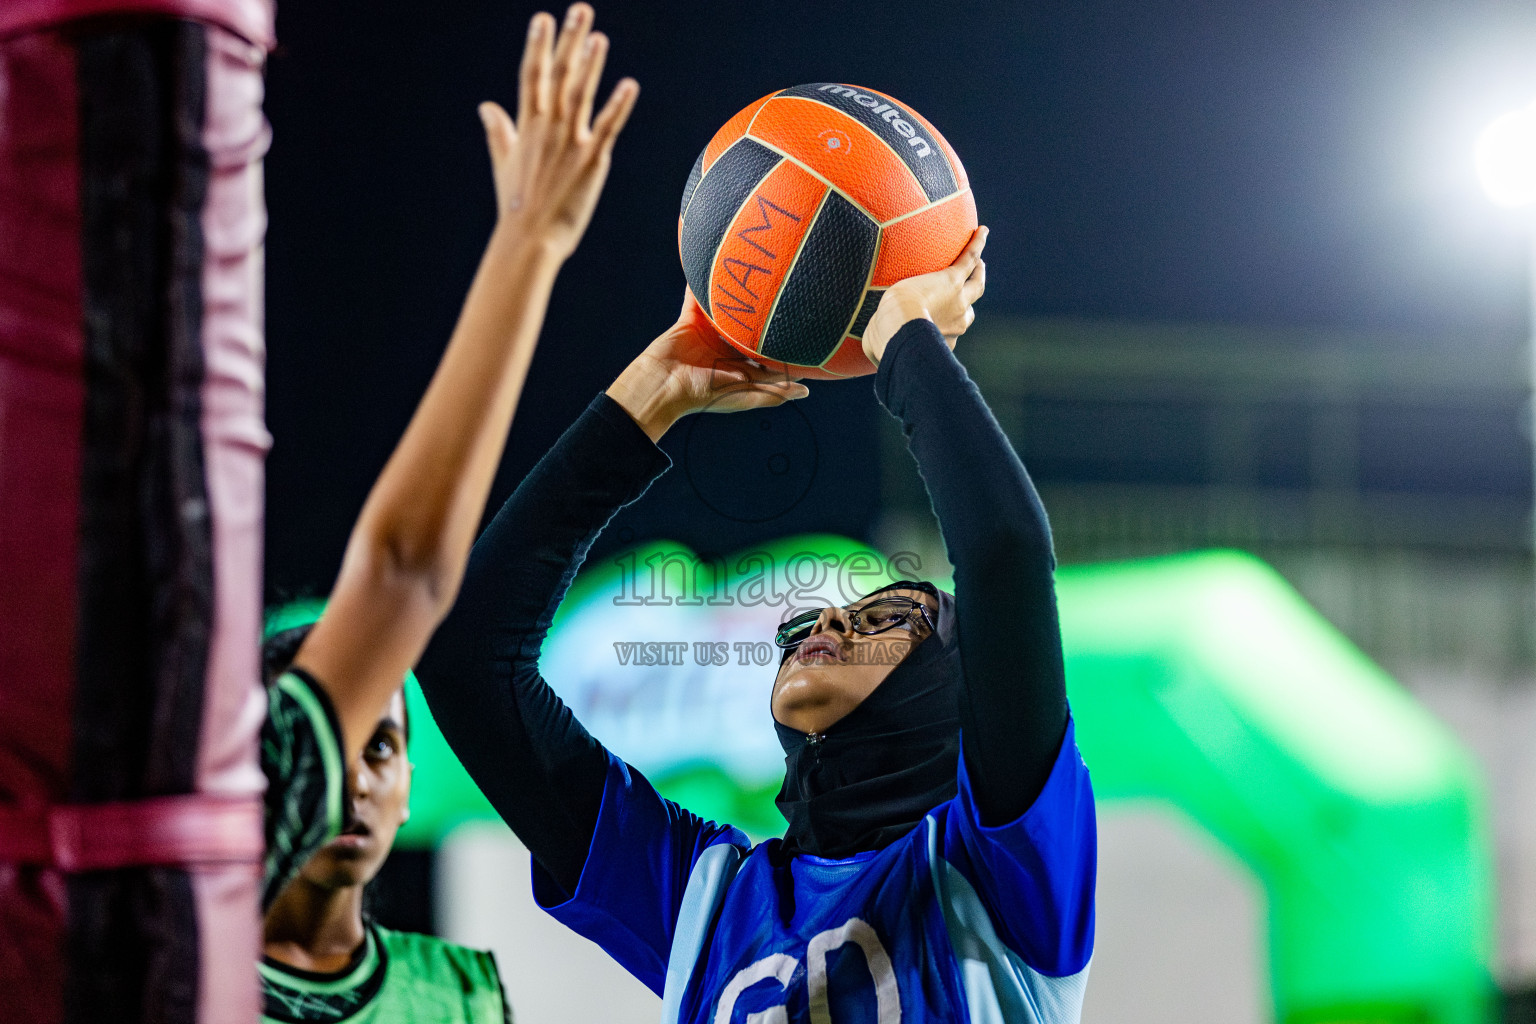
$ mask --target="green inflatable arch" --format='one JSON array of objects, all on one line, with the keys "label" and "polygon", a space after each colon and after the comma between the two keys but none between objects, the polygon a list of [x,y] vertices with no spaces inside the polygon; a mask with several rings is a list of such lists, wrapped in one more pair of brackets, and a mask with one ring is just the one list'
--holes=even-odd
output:
[{"label": "green inflatable arch", "polygon": [[[1432,717],[1261,561],[1237,552],[1208,552],[1146,561],[1064,569],[1057,574],[1070,692],[1081,747],[1101,802],[1156,799],[1178,807],[1246,863],[1267,891],[1269,961],[1275,1020],[1287,1024],[1482,1024],[1491,1012],[1492,875],[1480,776],[1471,758]],[[410,696],[417,789],[403,844],[430,845],[464,820],[495,817],[444,743],[413,684]],[[783,827],[771,802],[778,785],[771,773],[723,770],[731,750],[715,760],[693,756],[674,764],[641,764],[665,793],[694,810],[767,836]],[[623,566],[678,556],[678,545],[653,545],[582,574],[557,620],[551,645],[586,605],[613,604],[612,593],[624,591]],[[844,538],[793,538],[772,547],[775,558],[810,549],[842,560],[875,553]]]},{"label": "green inflatable arch", "polygon": [[1285,1022],[1481,1022],[1488,1019],[1492,929],[1491,864],[1478,769],[1447,731],[1264,564],[1240,553],[1215,552],[1137,563],[1075,569],[1060,573],[1060,596],[1070,692],[1084,754],[1100,798],[1155,797],[1175,803],[1250,866],[1268,893],[1269,956],[1276,1019]]}]

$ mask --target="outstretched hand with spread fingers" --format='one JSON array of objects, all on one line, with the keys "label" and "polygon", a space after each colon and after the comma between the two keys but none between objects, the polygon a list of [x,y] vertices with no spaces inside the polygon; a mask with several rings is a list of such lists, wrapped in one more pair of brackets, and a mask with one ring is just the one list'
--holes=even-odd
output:
[{"label": "outstretched hand with spread fingers", "polygon": [[558,272],[582,238],[609,170],[613,143],[635,103],[639,88],[631,78],[622,80],[594,119],[593,100],[609,48],[607,38],[591,31],[594,11],[585,3],[575,3],[557,37],[550,14],[534,15],[524,44],[517,123],[494,102],[480,105],[494,172],[499,217],[440,363],[407,428],[359,513],[325,613],[306,638],[293,662],[322,681],[341,721],[346,763],[354,763],[376,728],[379,716],[453,604],[528,371]]},{"label": "outstretched hand with spread fingers", "polygon": [[554,18],[541,11],[531,19],[521,66],[517,123],[500,105],[489,101],[479,106],[491,156],[500,224],[562,259],[573,252],[587,226],[609,170],[614,142],[633,108],[640,87],[633,78],[622,78],[594,119],[592,107],[610,44],[604,34],[592,31],[594,11],[587,3],[572,4],[556,39]]}]

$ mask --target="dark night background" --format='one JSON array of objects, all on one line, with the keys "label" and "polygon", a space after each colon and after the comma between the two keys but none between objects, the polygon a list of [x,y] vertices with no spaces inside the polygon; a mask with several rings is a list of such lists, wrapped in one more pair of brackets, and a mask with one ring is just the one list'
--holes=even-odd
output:
[{"label": "dark night background", "polygon": [[[1520,347],[1527,333],[1526,238],[1515,218],[1483,202],[1470,169],[1470,143],[1484,122],[1536,93],[1536,15],[1531,3],[1298,0],[1094,0],[1070,4],[669,3],[599,3],[597,24],[614,39],[606,82],[631,73],[643,84],[638,109],[619,143],[607,189],[582,247],[561,276],[492,501],[497,503],[566,425],[675,314],[684,284],[674,245],[678,196],[692,160],[717,127],[756,96],[799,82],[837,79],[898,95],[940,127],[965,161],[990,238],[984,318],[1071,317],[1369,331],[1472,350]],[[267,110],[276,134],[267,166],[269,406],[268,596],[324,590],[333,576],[351,521],[434,368],[492,222],[492,190],[475,103],[494,97],[510,107],[529,3],[373,4],[362,17],[351,8],[291,2],[279,6],[280,48],[270,62]],[[610,533],[609,544],[664,535],[710,552],[809,529],[869,537],[882,497],[868,439],[880,413],[867,381],[818,386],[801,404],[821,461],[806,497],[783,515],[755,524],[711,510],[674,471]],[[725,451],[733,442],[724,424],[699,421],[697,443]],[[1505,463],[1502,490],[1528,487],[1523,450]],[[677,460],[688,431],[676,429],[666,445]],[[796,425],[781,412],[772,430]]]}]

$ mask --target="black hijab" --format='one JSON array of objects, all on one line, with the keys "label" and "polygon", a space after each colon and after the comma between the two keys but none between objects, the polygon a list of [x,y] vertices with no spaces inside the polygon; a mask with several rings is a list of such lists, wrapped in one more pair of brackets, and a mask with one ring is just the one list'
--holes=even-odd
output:
[{"label": "black hijab", "polygon": [[865,700],[816,739],[774,721],[786,758],[786,776],[775,803],[788,822],[782,853],[838,858],[887,846],[912,830],[928,812],[957,793],[961,675],[953,595],[939,590],[936,629],[910,652]]}]

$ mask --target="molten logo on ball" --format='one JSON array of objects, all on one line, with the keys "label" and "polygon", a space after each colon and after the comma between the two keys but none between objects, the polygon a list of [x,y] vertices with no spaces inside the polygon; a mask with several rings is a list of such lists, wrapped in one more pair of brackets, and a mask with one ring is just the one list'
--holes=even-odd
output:
[{"label": "molten logo on ball", "polygon": [[679,220],[679,250],[690,289],[723,337],[740,350],[796,376],[838,378],[873,373],[874,367],[862,353],[862,333],[886,288],[904,278],[945,268],[959,255],[977,224],[975,204],[962,164],[942,136],[916,112],[881,92],[839,83],[814,83],[774,92],[742,110],[717,133],[697,159],[685,186]]},{"label": "molten logo on ball", "polygon": [[883,120],[890,124],[895,132],[907,140],[907,144],[917,150],[917,157],[924,158],[930,156],[932,151],[927,141],[918,135],[912,125],[897,116],[898,109],[890,103],[883,103],[877,98],[843,86],[830,84],[821,86],[819,91],[829,92],[833,95],[848,97],[857,105],[869,108],[871,114],[880,115]]}]

